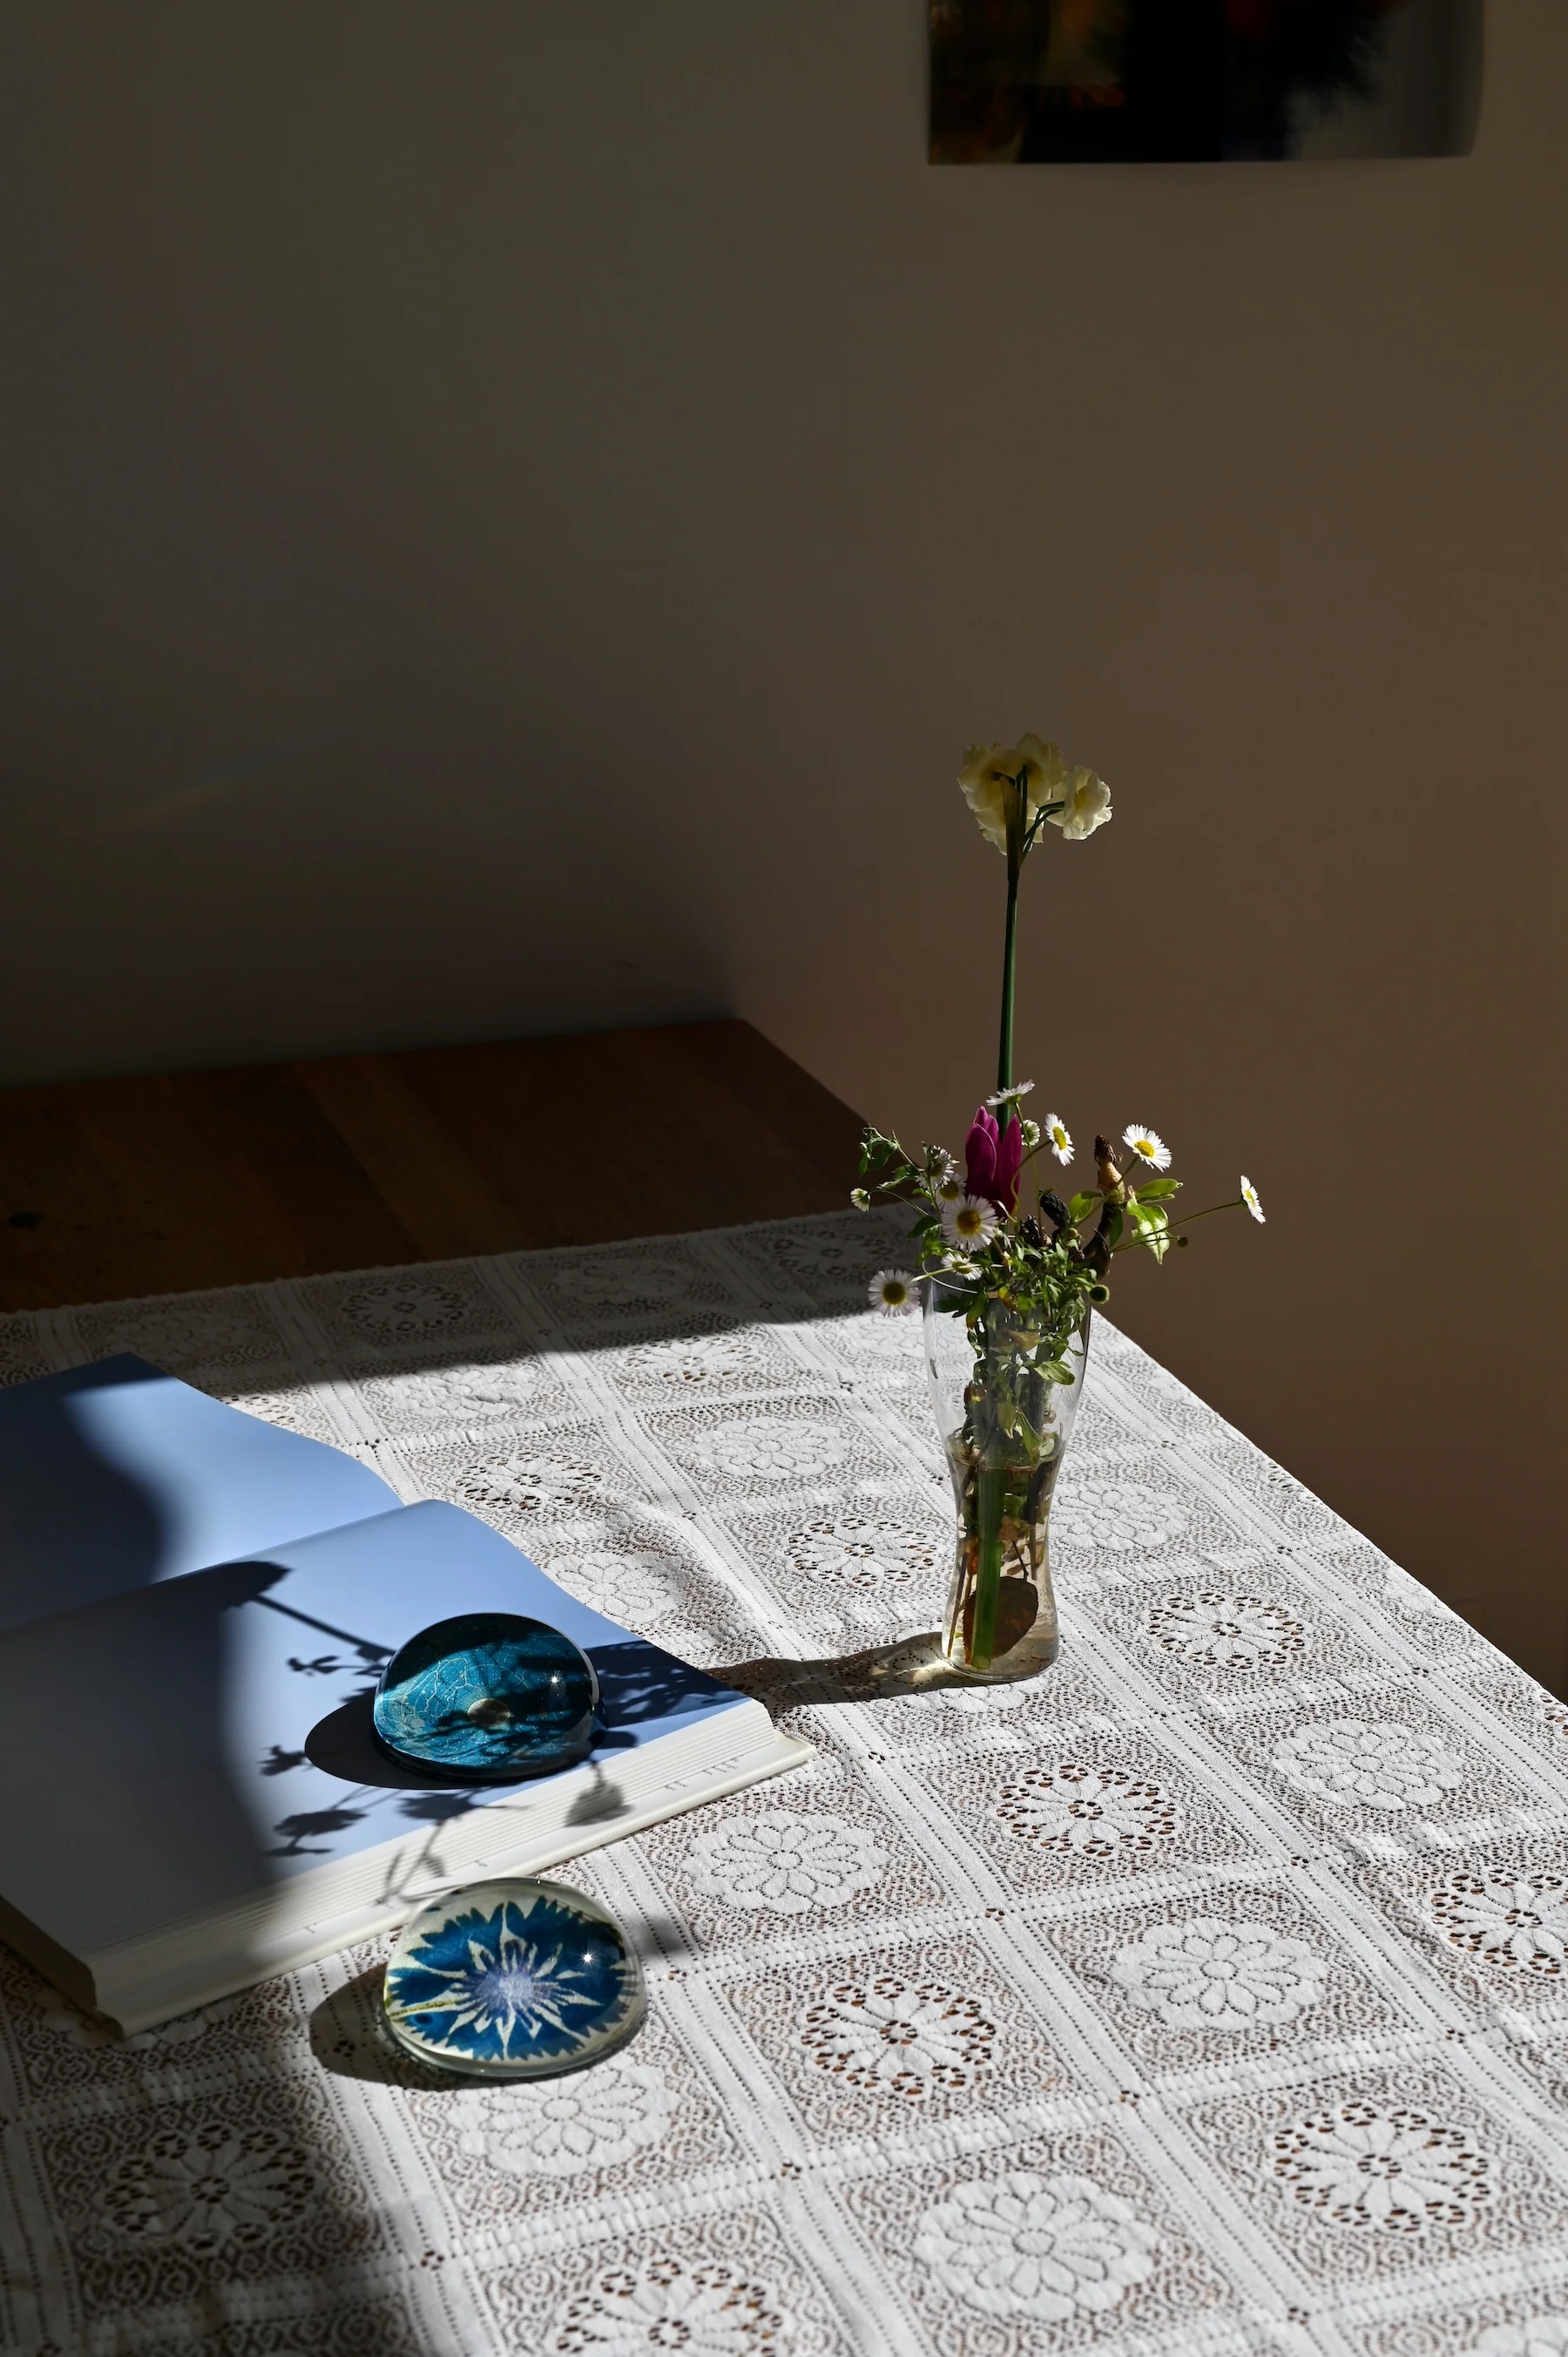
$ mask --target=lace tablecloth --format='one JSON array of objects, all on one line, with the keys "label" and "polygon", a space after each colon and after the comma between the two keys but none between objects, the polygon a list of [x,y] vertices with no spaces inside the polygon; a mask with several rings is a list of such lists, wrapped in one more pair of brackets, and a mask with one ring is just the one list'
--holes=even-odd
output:
[{"label": "lace tablecloth", "polygon": [[[1568,1713],[1112,1328],[1102,1325],[1053,1524],[1065,1640],[1059,1665],[1027,1687],[820,1703],[791,1714],[819,1749],[810,1768],[562,1868],[635,1928],[650,1970],[650,2021],[619,2059],[538,2088],[437,2085],[389,2056],[375,2026],[376,1951],[349,1953],[126,2042],[108,2040],[2,1950],[5,2345],[58,2352],[601,2357],[1010,2357],[1034,2352],[1534,2357],[1568,2350]],[[863,1283],[897,1231],[838,1215],[672,1240],[386,1271],[4,1320],[6,1380],[130,1346],[248,1409],[364,1454],[408,1497],[451,1498],[494,1522],[583,1597],[706,1666],[850,1654],[937,1617],[951,1529],[911,1324],[866,1315]]]}]

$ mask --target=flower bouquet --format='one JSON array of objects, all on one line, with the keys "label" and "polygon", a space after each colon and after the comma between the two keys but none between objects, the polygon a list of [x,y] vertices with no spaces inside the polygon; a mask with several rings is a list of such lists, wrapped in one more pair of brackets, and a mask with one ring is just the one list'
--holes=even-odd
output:
[{"label": "flower bouquet", "polygon": [[974,1114],[961,1161],[929,1143],[912,1157],[894,1135],[865,1127],[854,1203],[867,1210],[876,1197],[910,1204],[920,1270],[882,1269],[870,1285],[873,1304],[892,1315],[923,1306],[928,1372],[958,1509],[958,1547],[942,1642],[949,1666],[984,1680],[1029,1676],[1056,1658],[1058,1638],[1048,1553],[1049,1504],[1082,1392],[1092,1311],[1109,1301],[1112,1261],[1133,1250],[1162,1263],[1197,1217],[1243,1206],[1262,1222],[1259,1195],[1244,1176],[1235,1200],[1176,1220],[1171,1207],[1181,1182],[1168,1174],[1172,1153],[1154,1129],[1132,1123],[1115,1146],[1102,1135],[1094,1139],[1095,1184],[1065,1200],[1044,1181],[1051,1160],[1066,1169],[1076,1151],[1067,1125],[1054,1111],[1040,1124],[1022,1112],[1034,1083],[1012,1078],[1017,899],[1023,865],[1048,823],[1069,843],[1085,840],[1112,817],[1110,791],[1101,778],[1029,734],[1015,748],[993,745],[970,750],[958,780],[985,836],[1005,856],[1007,876],[997,1089]]}]

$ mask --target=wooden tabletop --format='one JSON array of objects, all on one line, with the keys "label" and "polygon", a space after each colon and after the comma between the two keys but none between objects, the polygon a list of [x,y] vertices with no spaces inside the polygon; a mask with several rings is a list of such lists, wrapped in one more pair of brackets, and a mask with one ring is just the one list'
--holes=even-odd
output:
[{"label": "wooden tabletop", "polygon": [[843,1206],[854,1178],[859,1117],[746,1023],[725,1021],[0,1091],[0,1308],[16,1310],[521,1248],[589,1243],[795,1215]]}]

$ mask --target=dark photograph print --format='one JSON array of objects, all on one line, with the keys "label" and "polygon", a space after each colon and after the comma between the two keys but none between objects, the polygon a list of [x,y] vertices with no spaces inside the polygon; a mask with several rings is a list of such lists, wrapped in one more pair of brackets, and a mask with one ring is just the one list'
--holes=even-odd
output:
[{"label": "dark photograph print", "polygon": [[1281,160],[1466,154],[1471,145],[1479,95],[1482,0],[930,0],[931,67],[930,161],[947,163]]}]

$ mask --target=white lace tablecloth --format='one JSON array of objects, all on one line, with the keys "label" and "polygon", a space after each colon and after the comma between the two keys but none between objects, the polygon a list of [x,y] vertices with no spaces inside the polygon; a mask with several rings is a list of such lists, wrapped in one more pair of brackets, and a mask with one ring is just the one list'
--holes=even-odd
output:
[{"label": "white lace tablecloth", "polygon": [[[5,2345],[64,2352],[601,2357],[1010,2357],[1034,2352],[1534,2357],[1568,2350],[1568,1713],[1125,1340],[1102,1325],[1053,1522],[1065,1644],[1059,1664],[1031,1686],[818,1706],[794,1715],[819,1749],[811,1767],[562,1868],[634,1927],[649,1966],[650,2018],[620,2059],[538,2088],[437,2085],[390,2059],[375,2029],[375,1951],[350,1953],[127,2042],[108,2041],[2,1950]],[[866,1315],[863,1283],[897,1231],[839,1216],[644,1243],[504,1257],[12,1318],[0,1330],[8,1381],[129,1346],[251,1410],[362,1453],[407,1497],[450,1498],[494,1522],[581,1596],[704,1665],[851,1652],[938,1616],[951,1530],[911,1324]]]}]

